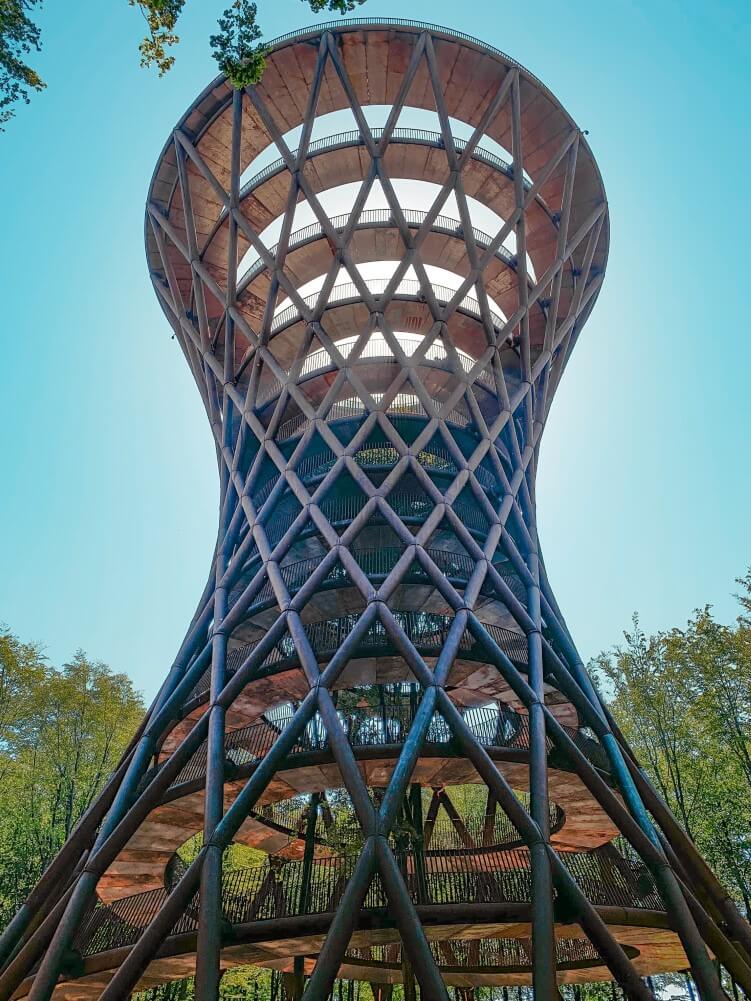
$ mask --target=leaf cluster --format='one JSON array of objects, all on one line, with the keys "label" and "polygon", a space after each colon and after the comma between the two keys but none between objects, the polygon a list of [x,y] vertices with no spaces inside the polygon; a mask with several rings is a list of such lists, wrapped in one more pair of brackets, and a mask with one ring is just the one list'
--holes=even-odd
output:
[{"label": "leaf cluster", "polygon": [[[216,63],[235,88],[240,89],[258,83],[264,72],[268,50],[260,41],[263,32],[257,22],[257,4],[248,0],[235,0],[218,20],[219,32],[210,37],[210,43]],[[366,0],[304,0],[314,13],[329,11],[343,15],[353,10]]]},{"label": "leaf cluster", "polygon": [[744,611],[730,627],[716,621],[709,606],[696,610],[684,628],[673,628],[647,637],[635,616],[633,628],[625,634],[625,643],[599,656],[592,665],[609,700],[614,717],[664,799],[726,885],[751,914],[751,621],[746,613],[751,607],[751,572],[738,581],[744,589],[739,598]]},{"label": "leaf cluster", "polygon": [[126,675],[112,672],[106,665],[89,659],[81,650],[59,671],[49,664],[38,644],[25,644],[6,630],[0,633],[0,924],[15,911],[102,788],[143,716],[144,705]]},{"label": "leaf cluster", "polygon": [[214,57],[221,71],[226,74],[233,86],[239,89],[253,84],[259,81],[264,71],[266,60],[266,49],[261,45],[256,45],[262,33],[257,21],[257,5],[249,0],[236,0],[218,20],[219,32],[209,38]]},{"label": "leaf cluster", "polygon": [[179,37],[174,30],[186,0],[127,0],[130,6],[138,8],[146,21],[148,32],[139,45],[142,67],[156,66],[161,77],[174,65],[175,57],[167,52],[168,48],[179,43]]},{"label": "leaf cluster", "polygon": [[309,5],[313,13],[319,13],[325,11],[335,12],[343,15],[352,11],[358,6],[363,4],[366,0],[308,0]]},{"label": "leaf cluster", "polygon": [[40,31],[28,14],[41,4],[43,0],[1,0],[0,5],[0,131],[4,131],[2,126],[14,116],[13,105],[20,101],[29,104],[29,91],[41,91],[46,85],[36,71],[26,62],[25,57],[33,51],[40,51]]},{"label": "leaf cluster", "polygon": [[[14,105],[21,101],[28,103],[30,90],[40,91],[46,86],[40,76],[25,60],[25,56],[40,49],[40,30],[30,16],[31,11],[42,4],[44,0],[0,0],[0,127],[14,116]],[[234,0],[218,20],[218,32],[209,38],[215,61],[234,87],[241,89],[256,83],[261,79],[266,63],[267,49],[260,40],[263,32],[257,22],[257,4],[248,0]],[[128,4],[140,12],[147,26],[147,32],[139,44],[141,67],[157,67],[160,78],[173,67],[176,58],[171,50],[179,41],[176,26],[187,0],[127,0]],[[327,11],[344,15],[362,4],[366,0],[303,0],[315,14]]]}]

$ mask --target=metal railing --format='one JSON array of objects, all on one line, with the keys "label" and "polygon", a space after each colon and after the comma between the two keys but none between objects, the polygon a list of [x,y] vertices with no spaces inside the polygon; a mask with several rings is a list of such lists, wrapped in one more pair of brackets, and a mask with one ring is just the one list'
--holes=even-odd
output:
[{"label": "metal railing", "polygon": [[[326,348],[320,348],[307,355],[301,369],[294,380],[296,384],[336,368],[338,364]],[[380,360],[394,361],[396,355],[382,332],[374,331],[351,365]],[[446,366],[451,372],[450,359],[442,341],[433,341],[419,359],[418,365]],[[394,335],[394,339],[408,358],[416,352],[424,339],[422,335],[398,331]],[[254,403],[255,409],[260,409],[281,393],[281,385],[275,377],[273,382],[267,382],[257,394]],[[493,394],[497,390],[492,373],[484,366],[474,378]],[[334,344],[345,361],[349,359],[358,337],[352,336]],[[457,357],[464,373],[471,373],[478,360],[457,348]]]},{"label": "metal railing", "polygon": [[[349,130],[309,142],[307,156],[355,145],[365,146],[365,141],[360,130]],[[415,128],[395,128],[389,141],[425,145],[440,149],[444,148],[443,136],[438,132]],[[240,200],[270,177],[287,168],[284,158],[278,158],[250,177],[241,187]],[[513,165],[501,157],[477,145],[472,153],[472,158],[497,169],[513,180]],[[456,151],[461,154],[466,148],[468,141],[452,136]],[[371,134],[376,142],[380,141],[384,133],[384,128],[371,128]],[[525,190],[532,188],[530,182],[525,178]],[[299,150],[295,148],[291,156],[296,160]]]},{"label": "metal railing", "polygon": [[[417,649],[429,655],[440,651],[446,641],[454,617],[429,612],[392,610],[393,615]],[[305,631],[316,654],[324,658],[333,654],[356,625],[360,613],[353,613],[344,616],[306,625]],[[486,624],[485,628],[510,659],[521,665],[527,665],[527,641],[523,634],[492,624]],[[362,653],[372,650],[391,650],[391,640],[381,622],[377,620],[364,634],[358,648]],[[267,667],[276,661],[295,660],[296,654],[292,642],[286,636],[271,652],[264,663]],[[459,649],[459,656],[486,661],[486,656],[471,634],[465,630]],[[228,672],[236,669],[244,661],[255,644],[233,650],[228,656]]]},{"label": "metal railing", "polygon": [[[416,707],[402,704],[380,707],[338,709],[338,715],[349,744],[355,749],[403,745],[413,721]],[[527,717],[506,707],[468,709],[463,711],[464,721],[476,740],[484,747],[528,751],[530,746]],[[264,718],[247,726],[228,732],[225,737],[225,758],[228,766],[238,768],[255,764],[268,754],[279,736],[292,723],[292,712]],[[318,715],[311,719],[289,756],[313,752],[326,752],[330,751],[328,731]],[[459,752],[449,726],[441,715],[436,712],[431,721],[425,739],[425,747],[434,751],[437,747],[450,756],[456,756]],[[170,785],[170,789],[196,782],[205,776],[207,760],[205,742],[198,749]],[[573,728],[563,727],[570,737],[594,765],[602,770],[608,770],[608,760],[600,744]],[[144,788],[164,763],[161,763],[144,776]],[[553,748],[552,742],[547,738],[548,752]]]},{"label": "metal railing", "polygon": [[[406,632],[408,637],[418,650],[428,655],[438,654],[446,641],[453,618],[435,613],[393,610],[392,614]],[[323,661],[332,656],[353,629],[359,618],[358,612],[340,617],[305,625],[304,630],[317,657]],[[526,670],[528,656],[526,639],[524,635],[494,624],[485,624],[485,629],[508,657]],[[358,649],[360,654],[392,651],[391,641],[380,621],[371,625],[361,639]],[[287,635],[269,652],[261,667],[266,671],[296,662],[297,655],[291,639]],[[228,653],[226,669],[228,679],[242,665],[256,646],[256,641],[234,648]],[[458,650],[462,658],[487,662],[487,656],[471,634],[465,630]],[[207,695],[210,685],[210,668],[196,684],[187,701],[191,702]]]},{"label": "metal railing", "polygon": [[[397,487],[389,493],[386,500],[395,513],[407,524],[422,524],[435,509],[435,502],[425,494],[403,490]],[[362,493],[332,497],[325,497],[318,505],[323,514],[333,526],[349,523],[361,512],[369,499]],[[282,501],[275,511],[266,528],[269,544],[273,547],[280,541],[299,515],[299,507],[292,507],[291,502]],[[478,506],[457,500],[451,507],[468,530],[477,536],[484,537],[489,529],[489,523]],[[310,521],[301,534],[317,531],[315,524]],[[383,516],[376,512],[373,518],[382,522]]]},{"label": "metal railing", "polygon": [[[303,862],[272,859],[260,866],[226,872],[222,881],[222,916],[232,926],[305,914],[334,914],[357,862],[357,856],[342,855],[314,860],[307,880],[303,882]],[[452,906],[480,903],[531,902],[531,867],[529,854],[524,849],[502,849],[485,856],[483,871],[476,870],[472,855],[436,856],[426,877],[418,878],[412,853],[396,852],[411,900],[416,904],[445,905],[449,921]],[[614,865],[611,854],[599,849],[589,852],[561,853],[561,859],[593,905],[663,910],[662,903],[645,865],[623,857]],[[80,923],[72,946],[84,957],[117,948],[132,946],[166,901],[167,890],[159,888],[106,905],[100,902],[91,907]],[[362,906],[364,911],[385,911],[388,902],[380,878],[375,875]],[[198,897],[197,893],[171,930],[171,935],[197,930]]]},{"label": "metal railing", "polygon": [[[414,720],[414,709],[408,705],[389,705],[383,713],[372,709],[356,709],[338,710],[338,715],[350,746],[355,749],[402,745]],[[465,716],[465,721],[476,739],[485,747],[529,749],[528,723],[526,717],[506,708],[501,710],[487,709],[472,709]],[[290,714],[260,721],[227,733],[225,740],[225,759],[233,766],[240,767],[253,764],[265,757],[281,733],[290,725],[292,718]],[[330,748],[328,733],[322,719],[316,715],[310,722],[290,753],[294,755],[315,752],[328,752]],[[447,753],[456,754],[453,737],[443,717],[435,713],[425,737],[425,744],[429,749],[439,747]],[[170,789],[196,781],[206,774],[206,747],[204,743],[171,784]]]},{"label": "metal railing", "polygon": [[[351,457],[358,466],[367,470],[391,469],[400,461],[400,454],[394,446],[384,441],[380,443],[371,443],[358,449]],[[297,476],[307,485],[322,479],[334,466],[338,460],[332,450],[327,448],[325,452],[307,456],[297,463],[294,470]],[[427,472],[455,477],[460,471],[448,449],[432,444],[428,448],[421,450],[414,458]],[[478,465],[473,473],[476,480],[486,491],[497,496],[502,496],[501,484],[490,471]],[[268,497],[279,479],[279,473],[270,477],[252,495],[253,506],[258,510]]]},{"label": "metal railing", "polygon": [[[352,281],[332,286],[327,299],[327,308],[332,305],[350,302],[362,302],[362,294],[357,286]],[[301,318],[300,310],[296,304],[292,304],[274,315],[271,325],[271,334],[276,333]],[[401,280],[392,294],[394,298],[424,299],[423,287],[419,281],[410,279]],[[457,306],[458,310],[482,321],[482,312],[478,300],[470,296],[464,296]],[[390,279],[384,278],[363,279],[362,283],[372,296],[381,296],[390,285]],[[452,300],[457,290],[431,282],[430,287],[437,301],[445,305]],[[501,314],[489,307],[488,312],[495,329],[500,331],[506,326],[506,320]],[[301,299],[307,309],[313,311],[321,293],[315,293]]]},{"label": "metal railing", "polygon": [[[365,575],[372,580],[386,577],[394,567],[405,550],[394,546],[384,546],[370,549],[353,549],[352,554]],[[449,551],[427,548],[426,553],[449,581],[462,585],[467,583],[477,563],[466,555]],[[291,594],[299,590],[320,563],[321,557],[315,556],[279,567],[281,577]],[[494,565],[520,602],[526,604],[527,596],[525,587],[512,567],[506,561]],[[321,583],[320,590],[347,586],[352,582],[341,564],[337,564]],[[247,611],[248,616],[262,606],[277,601],[271,581],[267,580],[253,600]],[[402,582],[423,581],[427,579],[427,573],[419,562],[415,559]],[[230,608],[244,590],[247,580],[243,578],[230,593],[229,602]],[[495,593],[492,585],[486,580],[482,589],[482,594]],[[248,573],[255,573],[255,568]]]},{"label": "metal railing", "polygon": [[[392,228],[398,225],[396,218],[390,208],[363,210],[357,218],[355,229],[387,226]],[[311,241],[325,236],[323,225],[318,221],[292,233],[288,243],[288,253]],[[461,221],[439,213],[431,224],[430,230],[464,239],[465,230]],[[263,260],[260,256],[246,269],[238,283],[241,291],[267,268]],[[409,228],[421,227],[429,215],[426,211],[402,208],[402,215]],[[346,212],[332,217],[328,220],[332,229],[342,231],[350,224],[352,213]],[[496,251],[496,256],[510,267],[516,267],[516,255],[502,245]],[[471,228],[476,242],[486,249],[493,241],[494,237],[475,227]],[[276,257],[278,242],[268,249],[271,256]]]},{"label": "metal railing", "polygon": [[[457,969],[466,967],[483,968],[493,968],[495,972],[511,971],[518,972],[526,968],[531,970],[531,957],[528,943],[512,938],[484,938],[432,940],[428,944],[439,966]],[[576,939],[556,938],[556,967],[566,969],[590,965],[601,965],[603,961],[599,953],[587,939]],[[398,969],[401,961],[401,943],[381,944],[348,948],[346,955],[348,960],[372,962]],[[484,993],[482,1001],[489,1001]]]},{"label": "metal railing", "polygon": [[[427,420],[428,416],[416,396],[409,394],[397,394],[383,411],[389,415],[421,417]],[[363,402],[358,398],[351,398],[333,404],[324,418],[326,422],[365,417],[368,412]],[[303,434],[310,426],[313,421],[303,413],[301,413],[280,425],[274,437],[278,443]],[[442,419],[448,424],[463,428],[470,426],[472,422],[468,412],[457,407],[444,414]]]},{"label": "metal railing", "polygon": [[[369,444],[357,450],[351,457],[360,468],[372,470],[393,468],[401,458],[395,447],[384,442],[383,444]],[[328,449],[324,452],[305,457],[295,467],[296,474],[307,486],[322,479],[334,466],[338,460],[332,450]],[[456,476],[459,470],[447,449],[443,449],[431,446],[429,451],[423,450],[415,457],[418,463],[429,472]],[[253,506],[258,510],[268,497],[279,479],[279,473],[266,480],[252,495]],[[475,472],[476,479],[487,489],[500,494],[500,488],[490,473],[479,467]]]},{"label": "metal railing", "polygon": [[[449,819],[438,820],[431,825],[423,845],[426,858],[437,852],[483,852],[488,850],[515,846],[522,843],[519,834],[503,810],[499,809],[493,814],[460,817],[458,824]],[[287,834],[291,839],[304,839],[308,810],[309,796],[300,795],[291,799],[281,800],[264,806],[251,813],[253,818],[273,829]],[[327,826],[325,812],[319,811],[316,822],[315,837],[317,844],[328,847],[349,841],[359,844],[362,839],[358,833],[356,819],[352,810],[348,807],[348,814],[354,823],[338,827],[334,832]],[[563,825],[565,815],[559,806],[552,802],[549,805],[549,821],[551,833],[556,833]],[[528,809],[530,796],[520,791],[515,794]],[[392,834],[391,843],[397,847]],[[336,808],[341,810],[343,804],[339,803]],[[174,884],[167,879],[168,887]]]}]

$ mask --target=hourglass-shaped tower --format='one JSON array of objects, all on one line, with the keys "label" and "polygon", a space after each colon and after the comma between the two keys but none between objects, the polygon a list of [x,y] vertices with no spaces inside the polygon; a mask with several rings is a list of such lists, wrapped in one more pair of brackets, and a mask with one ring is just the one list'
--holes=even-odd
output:
[{"label": "hourglass-shaped tower", "polygon": [[133,991],[196,975],[196,998],[217,998],[222,970],[248,965],[270,972],[272,986],[290,998],[329,999],[337,979],[355,982],[361,999],[470,997],[493,986],[532,984],[539,999],[556,998],[560,983],[613,979],[632,998],[651,998],[645,975],[690,967],[702,998],[723,998],[714,958],[747,990],[751,989],[750,930],[639,770],[586,674],[547,583],[535,521],[535,475],[541,437],[556,387],[603,281],[608,245],[607,201],[599,171],[582,133],[541,81],[488,44],[425,23],[386,19],[336,21],[274,41],[261,83],[242,92],[216,79],[183,116],[162,151],[147,198],[146,247],[153,286],[199,389],[214,436],[221,486],[220,524],[210,578],[185,641],[152,709],[118,771],[2,939],[1,996],[122,999]]}]

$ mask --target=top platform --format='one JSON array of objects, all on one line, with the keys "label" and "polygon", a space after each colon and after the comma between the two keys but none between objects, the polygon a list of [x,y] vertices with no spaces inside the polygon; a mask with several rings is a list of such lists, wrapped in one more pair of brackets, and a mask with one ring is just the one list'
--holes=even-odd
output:
[{"label": "top platform", "polygon": [[[554,257],[566,167],[566,156],[549,169],[570,135],[577,134],[578,153],[570,207],[569,234],[574,234],[606,200],[601,176],[589,146],[570,115],[536,77],[505,54],[480,41],[430,24],[403,19],[340,19],[288,34],[271,42],[265,75],[255,89],[281,135],[301,125],[312,115],[316,117],[350,107],[353,98],[361,105],[401,105],[435,112],[436,101],[426,58],[422,58],[411,83],[407,81],[410,64],[423,34],[431,36],[445,115],[477,128],[511,69],[519,72],[521,143],[526,180],[537,186],[533,200],[554,222],[540,233],[538,253],[543,262]],[[222,187],[229,193],[232,174],[232,86],[221,75],[201,94],[175,128],[191,142]],[[216,189],[189,164],[199,251],[212,263],[210,243],[222,247],[221,228],[226,206]],[[184,231],[174,136],[166,143],[150,185],[149,204],[161,212],[179,232]],[[243,95],[243,121],[239,155],[240,174],[275,141],[247,93]],[[316,100],[310,101],[315,82],[318,48],[328,33],[332,37],[352,91],[348,95],[331,59],[327,63]],[[513,148],[511,101],[506,100],[482,133],[509,151]],[[390,164],[391,177],[413,177],[422,168],[409,165],[410,157],[424,164],[426,155],[418,143],[400,150],[405,169]],[[604,270],[608,246],[607,217],[601,228],[591,265],[597,272]],[[146,238],[151,273],[160,273],[162,261],[147,219]],[[574,273],[585,258],[585,239],[570,256]],[[271,220],[265,215],[241,209],[259,230]],[[511,190],[513,172],[499,166],[497,174]],[[341,182],[330,176],[332,183],[351,181],[351,164]],[[464,173],[480,166],[470,157]],[[480,190],[472,196],[487,202]],[[221,282],[221,266],[215,276]]]}]

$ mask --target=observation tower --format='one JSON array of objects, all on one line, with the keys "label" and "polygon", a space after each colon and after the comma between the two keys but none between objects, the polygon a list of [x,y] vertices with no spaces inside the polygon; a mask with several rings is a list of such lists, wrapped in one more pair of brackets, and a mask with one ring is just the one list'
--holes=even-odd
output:
[{"label": "observation tower", "polygon": [[277,997],[325,1001],[349,982],[347,997],[475,1001],[496,987],[531,984],[538,999],[559,998],[560,984],[613,980],[629,999],[652,998],[648,975],[690,968],[702,999],[724,999],[718,969],[751,992],[750,928],[642,774],[591,684],[549,586],[538,545],[534,481],[541,437],[555,390],[603,282],[608,246],[608,209],[602,179],[584,134],[541,81],[492,46],[446,29],[411,21],[357,19],[319,25],[272,42],[262,82],[241,92],[219,77],[192,104],[164,145],[149,189],[145,231],[148,266],[156,294],[197,384],[214,436],[221,488],[219,527],[210,576],[185,640],[139,733],[102,794],[0,940],[0,997],[116,1000],[193,975],[198,999],[216,999],[223,971],[247,965],[266,972]]}]

